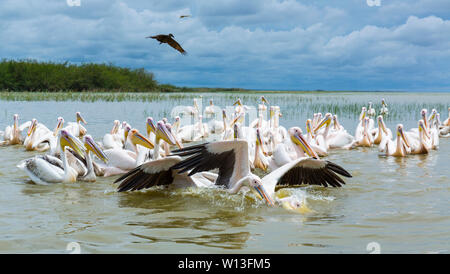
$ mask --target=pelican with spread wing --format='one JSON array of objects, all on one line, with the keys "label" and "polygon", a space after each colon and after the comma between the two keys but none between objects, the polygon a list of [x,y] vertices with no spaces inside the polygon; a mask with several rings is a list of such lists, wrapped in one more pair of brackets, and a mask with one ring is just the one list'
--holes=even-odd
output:
[{"label": "pelican with spread wing", "polygon": [[[193,176],[217,169],[218,174],[214,181],[214,185],[223,187],[231,193],[236,193],[244,186],[255,192],[271,206],[273,202],[276,185],[293,186],[305,184],[339,187],[346,182],[336,174],[348,177],[352,176],[341,167],[331,162],[309,157],[302,157],[290,162],[270,173],[262,179],[251,172],[248,153],[248,141],[238,139],[230,141],[222,141],[191,146],[173,151],[171,160],[165,159],[163,165],[162,160],[158,160],[161,165],[156,165],[156,161],[143,164],[114,181],[120,184],[117,191],[137,190],[149,188],[153,186],[177,184],[179,186],[198,186]],[[310,146],[302,139],[302,147],[308,155],[315,155]],[[182,160],[180,156],[188,158]]]}]

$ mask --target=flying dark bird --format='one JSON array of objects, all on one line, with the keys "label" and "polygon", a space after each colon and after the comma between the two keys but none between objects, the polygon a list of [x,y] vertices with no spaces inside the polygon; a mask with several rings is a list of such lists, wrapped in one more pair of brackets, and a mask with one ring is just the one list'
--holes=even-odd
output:
[{"label": "flying dark bird", "polygon": [[183,18],[190,17],[190,15],[182,15],[178,18],[182,19]]},{"label": "flying dark bird", "polygon": [[184,55],[188,53],[180,46],[178,42],[177,42],[173,39],[174,35],[172,34],[167,35],[161,34],[154,36],[149,36],[145,38],[150,38],[155,39],[161,43],[159,44],[165,43],[169,44],[172,47],[177,50]]}]

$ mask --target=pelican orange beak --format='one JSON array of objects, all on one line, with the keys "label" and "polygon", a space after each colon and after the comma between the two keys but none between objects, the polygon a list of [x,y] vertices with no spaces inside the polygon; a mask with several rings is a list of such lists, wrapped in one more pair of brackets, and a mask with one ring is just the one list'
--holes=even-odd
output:
[{"label": "pelican orange beak", "polygon": [[58,122],[56,127],[53,133],[54,136],[57,136],[58,133],[63,126],[64,122],[64,119],[62,117],[58,117]]},{"label": "pelican orange beak", "polygon": [[291,139],[293,142],[295,144],[300,146],[306,154],[317,159],[319,159],[319,157],[316,152],[312,149],[308,143],[303,137],[301,134],[295,133],[296,134],[292,135]]},{"label": "pelican orange beak", "polygon": [[76,117],[77,123],[81,122],[85,124],[86,126],[87,124],[87,123],[85,119],[81,116],[80,112],[76,112]]},{"label": "pelican orange beak", "polygon": [[156,134],[157,138],[163,139],[166,142],[170,145],[175,145],[176,141],[174,139],[172,135],[167,128],[163,122],[159,121],[157,124]]},{"label": "pelican orange beak", "polygon": [[101,160],[106,163],[108,162],[108,158],[101,148],[98,145],[89,134],[84,137],[84,144],[87,151],[91,151],[93,153]]},{"label": "pelican orange beak", "polygon": [[233,106],[237,104],[237,105],[242,106],[242,103],[240,97],[233,105]]},{"label": "pelican orange beak", "polygon": [[145,147],[149,149],[153,149],[154,148],[154,144],[149,140],[141,134],[139,133],[137,129],[131,129],[129,135],[130,133],[132,143],[136,145],[140,145]]},{"label": "pelican orange beak", "polygon": [[253,191],[260,199],[265,200],[266,203],[270,206],[274,206],[274,202],[272,198],[268,194],[264,187],[261,183],[257,183],[257,184],[258,185],[253,187]]},{"label": "pelican orange beak", "polygon": [[398,134],[400,135],[404,142],[407,147],[410,148],[410,145],[404,133],[403,128],[404,127],[399,127],[398,130]]},{"label": "pelican orange beak", "polygon": [[32,119],[32,122],[27,132],[27,136],[31,136],[36,129],[37,125],[37,121],[36,119]]},{"label": "pelican orange beak", "polygon": [[61,150],[64,151],[64,148],[68,146],[78,154],[83,157],[85,150],[85,148],[82,142],[77,138],[72,135],[67,131],[65,130],[61,130],[60,132],[59,130],[60,138],[60,142]]},{"label": "pelican orange beak", "polygon": [[146,128],[147,132],[147,136],[150,136],[150,134],[152,131],[155,135],[157,130],[152,117],[148,117],[147,119]]},{"label": "pelican orange beak", "polygon": [[319,124],[314,130],[314,133],[318,133],[317,132],[320,128],[326,124],[328,126],[330,125],[331,121],[331,114],[327,113],[320,123]]}]

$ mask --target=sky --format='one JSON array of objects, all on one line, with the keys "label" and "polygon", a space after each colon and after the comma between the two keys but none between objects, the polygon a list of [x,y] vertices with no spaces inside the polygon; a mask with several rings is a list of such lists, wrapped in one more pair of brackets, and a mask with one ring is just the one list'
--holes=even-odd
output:
[{"label": "sky", "polygon": [[[450,91],[450,0],[221,0],[1,0],[0,5],[0,58],[79,63],[87,62],[106,63],[133,68],[144,68],[155,75],[156,80],[160,83],[191,87],[218,87],[275,90],[375,90]],[[151,35],[172,33],[175,38],[188,53],[184,56],[167,45],[145,37]],[[180,20],[179,15],[192,15]]]}]

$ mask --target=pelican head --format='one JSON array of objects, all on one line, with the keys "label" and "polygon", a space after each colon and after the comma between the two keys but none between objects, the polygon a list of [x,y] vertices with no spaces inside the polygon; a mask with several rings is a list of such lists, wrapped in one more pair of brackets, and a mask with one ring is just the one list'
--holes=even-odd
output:
[{"label": "pelican head", "polygon": [[119,120],[115,120],[114,123],[113,127],[111,131],[111,134],[117,134],[118,130],[119,130],[120,122]]},{"label": "pelican head", "polygon": [[146,126],[147,132],[147,136],[150,136],[150,134],[152,131],[155,135],[156,133],[156,127],[154,123],[154,121],[152,117],[148,117],[147,119]]},{"label": "pelican head", "polygon": [[126,143],[128,136],[131,129],[131,126],[127,124],[126,124],[124,128],[124,139]]},{"label": "pelican head", "polygon": [[154,148],[154,144],[149,140],[141,134],[139,133],[137,129],[131,129],[129,132],[129,134],[131,141],[134,145],[140,145],[145,147],[149,149],[153,149]]},{"label": "pelican head", "polygon": [[93,153],[101,160],[106,163],[108,162],[108,158],[101,148],[98,145],[90,135],[85,135],[83,139],[84,139],[84,145],[87,151],[89,152],[89,151]]},{"label": "pelican head", "polygon": [[238,100],[232,105],[237,105],[242,106],[242,103],[240,98],[238,98]]},{"label": "pelican head", "polygon": [[437,110],[436,109],[432,109],[430,116],[428,119],[428,123],[431,124],[431,122],[434,118],[435,119],[437,112]]},{"label": "pelican head", "polygon": [[410,148],[410,145],[405,135],[403,130],[403,126],[402,124],[398,124],[397,127],[397,138],[402,138],[402,139],[407,147]]},{"label": "pelican head", "polygon": [[333,115],[333,121],[334,127],[337,131],[338,130],[340,129],[340,126],[337,115]]},{"label": "pelican head", "polygon": [[260,98],[263,103],[265,103],[269,105],[269,103],[265,97],[264,96],[260,96],[262,97]]},{"label": "pelican head", "polygon": [[304,152],[308,155],[317,159],[319,159],[319,157],[316,152],[315,152],[304,138],[302,134],[303,134],[301,129],[297,127],[291,127],[288,132],[293,143],[301,147]]},{"label": "pelican head", "polygon": [[263,200],[265,200],[266,203],[271,206],[274,206],[274,202],[272,198],[267,192],[264,187],[261,180],[258,176],[251,174],[247,176],[238,181],[238,184],[240,184],[240,187],[246,186],[247,187],[258,197]]},{"label": "pelican head", "polygon": [[18,114],[14,114],[13,117],[13,122],[14,120],[13,124],[13,128],[16,130],[19,126],[18,123],[19,125],[19,116]]},{"label": "pelican head", "polygon": [[180,122],[181,120],[179,116],[176,116],[174,122],[172,126],[173,128],[178,129],[180,125]]},{"label": "pelican head", "polygon": [[387,106],[384,98],[382,98],[381,102],[383,106]]},{"label": "pelican head", "polygon": [[31,136],[35,131],[38,123],[36,119],[33,118],[30,126],[29,127],[27,134],[27,136]]},{"label": "pelican head", "polygon": [[83,156],[85,151],[85,148],[82,142],[77,138],[72,135],[67,131],[63,129],[59,131],[59,141],[61,149],[61,151],[64,151],[65,147],[70,147],[74,151],[81,156]]},{"label": "pelican head", "polygon": [[156,136],[157,139],[161,139],[168,143],[170,145],[175,145],[176,142],[173,136],[169,130],[168,129],[165,123],[161,121],[160,120],[157,124],[156,133],[155,132]]},{"label": "pelican head", "polygon": [[58,117],[57,120],[57,122],[58,120],[57,125],[53,133],[54,136],[57,136],[58,133],[62,128],[64,124],[64,119],[62,117]]},{"label": "pelican head", "polygon": [[386,129],[382,115],[379,115],[377,118],[377,120],[379,128],[381,128],[386,135],[388,135],[387,129]]},{"label": "pelican head", "polygon": [[182,149],[183,147],[182,143],[180,143],[178,139],[177,139],[172,131],[173,126],[172,126],[168,123],[165,125],[168,131],[172,137],[174,139],[175,143],[179,149]]},{"label": "pelican head", "polygon": [[81,122],[85,124],[86,125],[87,123],[85,119],[81,116],[80,112],[76,112],[76,117],[77,123],[80,123]]},{"label": "pelican head", "polygon": [[326,125],[328,127],[330,125],[332,118],[332,117],[331,113],[327,113],[320,123],[317,126],[314,130],[314,133],[318,133],[317,132],[322,126]]},{"label": "pelican head", "polygon": [[428,132],[425,127],[424,121],[423,120],[419,120],[418,125],[419,132],[421,132],[428,138],[430,138],[430,136]]},{"label": "pelican head", "polygon": [[362,107],[361,113],[359,119],[361,122],[366,116],[366,111],[367,111],[366,107]]},{"label": "pelican head", "polygon": [[421,115],[422,119],[424,122],[426,127],[428,126],[427,121],[427,116],[426,118],[427,114],[427,109],[422,109],[421,111]]}]

